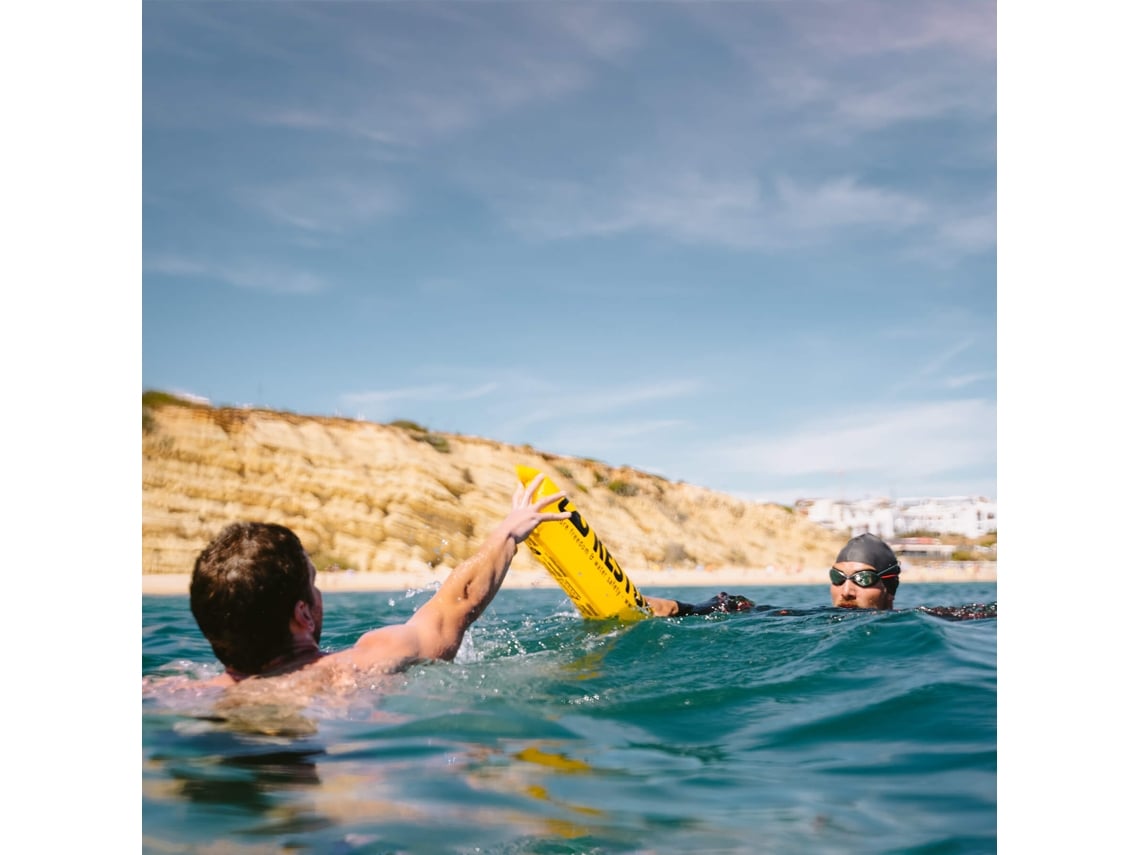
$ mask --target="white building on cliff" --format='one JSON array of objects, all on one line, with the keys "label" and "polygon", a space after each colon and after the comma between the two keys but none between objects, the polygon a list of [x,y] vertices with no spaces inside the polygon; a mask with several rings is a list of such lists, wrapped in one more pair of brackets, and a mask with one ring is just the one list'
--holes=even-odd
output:
[{"label": "white building on cliff", "polygon": [[855,500],[814,499],[797,501],[796,508],[812,521],[832,530],[850,532],[852,536],[869,532],[885,539],[893,538],[909,532],[922,531],[978,538],[997,531],[996,504],[985,498],[965,497],[911,498],[892,501],[884,498]]},{"label": "white building on cliff", "polygon": [[939,533],[954,534],[972,538],[982,537],[997,530],[997,517],[996,504],[984,498],[952,497],[939,499],[914,499],[902,500],[896,503],[899,510],[898,517],[903,531],[931,531]]}]

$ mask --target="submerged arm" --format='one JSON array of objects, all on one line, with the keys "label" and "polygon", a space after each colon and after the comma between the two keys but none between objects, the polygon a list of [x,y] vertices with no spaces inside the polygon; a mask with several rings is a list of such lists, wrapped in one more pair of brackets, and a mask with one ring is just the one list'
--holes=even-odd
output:
[{"label": "submerged arm", "polygon": [[660,617],[698,615],[703,615],[715,612],[727,612],[746,611],[754,607],[754,603],[742,595],[730,595],[725,592],[720,593],[700,604],[691,604],[672,599],[643,596],[655,617]]}]

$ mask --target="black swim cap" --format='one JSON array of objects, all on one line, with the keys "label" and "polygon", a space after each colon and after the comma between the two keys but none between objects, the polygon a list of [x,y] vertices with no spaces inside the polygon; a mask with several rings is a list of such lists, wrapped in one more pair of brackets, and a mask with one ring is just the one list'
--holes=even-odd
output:
[{"label": "black swim cap", "polygon": [[869,533],[864,533],[850,540],[837,555],[835,562],[836,564],[848,561],[869,564],[879,573],[898,568],[898,560],[892,549],[882,540],[876,536]]}]

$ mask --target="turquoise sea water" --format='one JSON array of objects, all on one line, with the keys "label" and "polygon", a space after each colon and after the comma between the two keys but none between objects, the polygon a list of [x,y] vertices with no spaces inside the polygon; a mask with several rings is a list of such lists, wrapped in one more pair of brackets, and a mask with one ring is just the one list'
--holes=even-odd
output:
[{"label": "turquoise sea water", "polygon": [[[765,612],[649,620],[624,626],[584,622],[560,591],[503,591],[471,630],[455,662],[423,665],[279,717],[274,735],[218,718],[217,697],[156,690],[154,678],[175,675],[209,676],[221,671],[194,624],[186,597],[143,597],[143,852],[482,853],[692,852],[775,853],[981,853],[996,852],[997,681],[996,618],[954,622],[922,613],[916,606],[996,602],[996,584],[902,584],[894,613],[826,610],[826,586],[737,588],[756,602],[805,611],[787,615]],[[339,650],[369,628],[406,619],[431,593],[326,593],[323,648]],[[716,591],[654,588],[645,592],[697,602]]]}]

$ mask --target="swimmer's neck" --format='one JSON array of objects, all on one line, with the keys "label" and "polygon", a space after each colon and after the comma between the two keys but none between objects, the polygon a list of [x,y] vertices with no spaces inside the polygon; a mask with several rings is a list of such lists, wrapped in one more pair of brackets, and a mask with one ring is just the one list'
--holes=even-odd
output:
[{"label": "swimmer's neck", "polygon": [[278,676],[303,668],[322,658],[325,654],[321,652],[315,641],[310,639],[303,641],[295,640],[291,650],[271,660],[258,672],[254,674],[248,674],[227,666],[224,673],[235,683],[248,679],[258,677],[264,678]]}]

